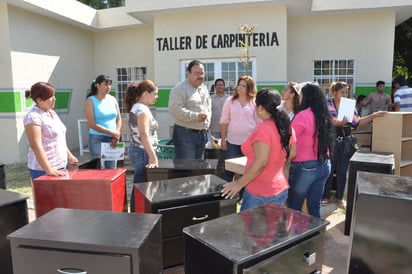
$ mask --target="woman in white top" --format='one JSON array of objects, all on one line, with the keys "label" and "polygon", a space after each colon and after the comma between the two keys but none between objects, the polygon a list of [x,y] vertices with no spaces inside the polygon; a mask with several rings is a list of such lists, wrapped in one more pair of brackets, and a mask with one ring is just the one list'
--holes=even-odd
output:
[{"label": "woman in white top", "polygon": [[299,108],[299,102],[300,88],[299,88],[297,83],[295,82],[288,82],[288,83],[285,87],[282,93],[282,108],[288,115],[291,121],[292,120],[293,120],[295,113],[297,113]]},{"label": "woman in white top", "polygon": [[[155,83],[149,80],[144,80],[138,84],[136,83],[132,83],[127,86],[124,104],[126,112],[128,116],[128,122],[131,133],[131,140],[129,148],[129,159],[134,168],[134,178],[133,183],[140,183],[145,182],[145,168],[153,168],[158,167],[158,159],[155,151],[157,147],[158,143],[157,131],[158,125],[149,108],[149,105],[154,105],[158,97],[158,89]],[[130,205],[131,203],[131,212],[134,212],[134,193],[132,188]]]}]

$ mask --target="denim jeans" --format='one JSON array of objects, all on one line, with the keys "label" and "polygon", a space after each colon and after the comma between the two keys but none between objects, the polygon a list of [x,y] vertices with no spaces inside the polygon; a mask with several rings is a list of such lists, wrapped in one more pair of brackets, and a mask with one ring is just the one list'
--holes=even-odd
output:
[{"label": "denim jeans", "polygon": [[208,139],[207,135],[207,131],[196,131],[176,125],[174,125],[173,134],[173,143],[175,147],[175,159],[203,159],[204,150]]},{"label": "denim jeans", "polygon": [[[89,139],[88,144],[89,150],[92,155],[93,156],[100,157],[101,155],[101,143],[110,143],[112,138],[112,137],[108,136],[92,134],[89,134]],[[103,169],[109,169],[116,168],[117,166],[117,161],[113,160],[101,160],[100,162],[102,170]]]},{"label": "denim jeans", "polygon": [[135,205],[134,188],[134,184],[139,183],[145,182],[146,181],[145,176],[145,168],[146,166],[149,162],[149,157],[145,150],[141,148],[132,145],[130,146],[129,147],[129,158],[130,162],[134,168],[134,174],[133,183],[131,191],[130,206],[130,212],[135,212]]},{"label": "denim jeans", "polygon": [[301,211],[305,198],[307,199],[308,210],[310,215],[320,218],[322,216],[321,209],[321,200],[325,184],[329,176],[331,169],[330,159],[326,159],[323,161],[314,160],[302,162],[292,162],[289,171],[289,183],[290,185],[288,201],[288,207]]},{"label": "denim jeans", "polygon": [[[241,145],[237,145],[226,142],[227,144],[227,149],[225,152],[225,159],[230,159],[244,156],[241,150]],[[231,182],[233,179],[234,173],[230,171],[226,170],[225,171],[223,177],[223,179],[229,182]]]},{"label": "denim jeans", "polygon": [[263,196],[254,195],[248,192],[247,189],[244,189],[242,202],[241,205],[240,211],[243,211],[249,209],[255,208],[266,204],[273,203],[278,204],[284,206],[288,197],[288,189],[287,189],[280,193],[278,195],[265,197]]},{"label": "denim jeans", "polygon": [[30,176],[32,180],[33,180],[38,177],[45,175],[47,173],[43,170],[38,170],[28,169],[29,171]]},{"label": "denim jeans", "polygon": [[333,179],[333,174],[336,173],[336,199],[341,200],[343,199],[346,185],[347,173],[349,163],[351,156],[344,153],[344,142],[336,140],[335,143],[334,153],[332,154],[331,163],[332,168],[331,169],[331,173],[327,182],[324,189],[323,199],[330,199]]}]

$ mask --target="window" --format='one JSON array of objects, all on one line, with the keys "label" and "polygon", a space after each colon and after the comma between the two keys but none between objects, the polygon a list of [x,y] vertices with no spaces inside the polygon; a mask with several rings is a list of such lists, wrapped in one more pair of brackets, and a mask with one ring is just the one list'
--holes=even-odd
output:
[{"label": "window", "polygon": [[119,106],[121,113],[124,113],[124,108],[123,103],[127,86],[132,82],[139,82],[146,79],[146,67],[128,67],[126,68],[118,68],[116,69],[117,75],[117,92]]},{"label": "window", "polygon": [[[230,93],[236,85],[237,81],[240,76],[245,75],[245,68],[243,64],[239,62],[235,62],[231,61],[233,62],[222,62],[222,64],[221,77],[218,77],[224,79],[226,83],[226,89],[228,93]],[[252,71],[252,75],[253,75],[254,67],[254,62],[250,62],[249,65],[249,70]],[[256,79],[255,77],[252,78]]]},{"label": "window", "polygon": [[[225,80],[226,86],[226,92],[231,93],[236,85],[239,77],[245,74],[245,69],[242,63],[241,64],[238,60],[227,59],[223,60],[200,60],[204,63],[205,69],[205,77],[204,81],[210,92],[212,93],[214,92],[213,87],[215,79],[221,78]],[[253,78],[256,79],[256,63],[255,59],[252,59],[249,64],[249,70],[251,73]],[[181,70],[182,80],[186,78],[187,65],[188,65],[190,61],[183,61],[181,64]]]},{"label": "window", "polygon": [[315,60],[313,70],[313,79],[319,83],[326,92],[327,97],[330,98],[330,94],[329,89],[332,82],[340,81],[344,81],[351,87],[350,92],[355,91],[355,61],[352,59],[340,59],[336,60]]}]

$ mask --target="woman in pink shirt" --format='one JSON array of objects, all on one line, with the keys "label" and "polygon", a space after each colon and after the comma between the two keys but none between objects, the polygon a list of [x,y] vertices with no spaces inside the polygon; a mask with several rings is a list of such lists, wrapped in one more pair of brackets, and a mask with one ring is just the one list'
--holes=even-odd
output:
[{"label": "woman in pink shirt", "polygon": [[35,104],[25,116],[23,120],[25,131],[29,144],[28,163],[28,167],[31,178],[34,179],[45,174],[53,176],[62,176],[66,174],[65,169],[68,161],[72,164],[77,164],[78,160],[69,150],[66,143],[66,127],[62,122],[54,110],[56,100],[55,95],[55,89],[51,84],[43,82],[38,82],[25,92],[25,97],[33,100]]},{"label": "woman in pink shirt", "polygon": [[288,196],[288,191],[289,185],[284,173],[284,166],[292,151],[291,147],[296,141],[293,130],[290,125],[290,121],[286,113],[279,108],[281,98],[279,94],[276,90],[268,89],[264,89],[258,92],[256,99],[256,112],[258,116],[262,121],[244,142],[241,147],[242,151],[247,158],[243,176],[236,181],[226,184],[222,191],[222,196],[226,198],[233,198],[241,189],[245,187],[240,211],[253,208],[269,203],[273,203],[284,205]]},{"label": "woman in pink shirt", "polygon": [[290,187],[288,201],[288,207],[298,210],[301,210],[306,197],[309,214],[317,217],[321,217],[321,200],[325,183],[330,173],[331,167],[329,156],[333,142],[333,137],[332,120],[326,103],[326,99],[322,89],[316,84],[305,84],[301,89],[300,97],[301,99],[300,110],[295,116],[292,122],[292,126],[295,131],[297,140],[296,145],[296,157],[292,160],[289,173],[289,181]]},{"label": "woman in pink shirt", "polygon": [[[220,123],[221,135],[221,147],[225,152],[225,159],[229,159],[244,156],[241,150],[241,145],[246,138],[250,135],[260,121],[255,112],[255,106],[256,87],[253,78],[249,76],[241,76],[238,80],[237,84],[231,97],[227,99],[223,107]],[[232,181],[234,173],[226,170],[222,178],[228,181]]]}]

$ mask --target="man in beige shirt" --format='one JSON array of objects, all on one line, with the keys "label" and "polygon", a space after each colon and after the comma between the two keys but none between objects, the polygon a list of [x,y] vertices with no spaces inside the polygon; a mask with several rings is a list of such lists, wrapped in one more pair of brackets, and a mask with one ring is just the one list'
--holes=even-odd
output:
[{"label": "man in beige shirt", "polygon": [[169,111],[175,121],[173,132],[173,143],[175,147],[175,159],[202,159],[207,139],[207,132],[210,125],[211,115],[211,99],[207,88],[204,83],[204,76],[205,72],[203,63],[197,60],[194,60],[189,63],[187,70],[187,79],[179,83],[172,88],[169,97]]},{"label": "man in beige shirt", "polygon": [[380,80],[376,82],[376,87],[377,91],[369,94],[366,104],[369,105],[370,114],[378,111],[389,111],[391,107],[392,109],[392,104],[390,95],[384,93],[385,86],[385,82]]}]

